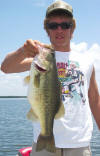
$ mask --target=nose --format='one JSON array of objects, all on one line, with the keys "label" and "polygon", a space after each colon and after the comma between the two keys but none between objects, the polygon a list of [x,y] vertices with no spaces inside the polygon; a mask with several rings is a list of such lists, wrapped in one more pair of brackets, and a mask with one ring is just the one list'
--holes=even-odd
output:
[{"label": "nose", "polygon": [[57,30],[59,31],[63,31],[61,27],[62,26],[58,26]]}]

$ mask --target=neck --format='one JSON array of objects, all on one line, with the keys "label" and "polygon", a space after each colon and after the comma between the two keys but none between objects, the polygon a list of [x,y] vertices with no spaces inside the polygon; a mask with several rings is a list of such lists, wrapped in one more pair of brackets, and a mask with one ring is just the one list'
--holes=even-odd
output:
[{"label": "neck", "polygon": [[51,46],[53,47],[55,51],[68,52],[72,51],[71,50],[70,45],[68,46],[63,46],[57,45],[59,46],[55,45],[57,46],[53,45]]}]

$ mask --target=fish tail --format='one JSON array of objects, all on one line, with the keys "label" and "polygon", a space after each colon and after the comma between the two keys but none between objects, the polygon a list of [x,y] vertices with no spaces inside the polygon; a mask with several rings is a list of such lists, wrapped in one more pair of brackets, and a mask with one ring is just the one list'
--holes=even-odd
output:
[{"label": "fish tail", "polygon": [[53,152],[51,153],[56,152],[55,143],[53,134],[52,136],[44,136],[40,134],[38,138],[36,147],[36,151],[40,151],[44,149],[45,149],[49,152]]}]

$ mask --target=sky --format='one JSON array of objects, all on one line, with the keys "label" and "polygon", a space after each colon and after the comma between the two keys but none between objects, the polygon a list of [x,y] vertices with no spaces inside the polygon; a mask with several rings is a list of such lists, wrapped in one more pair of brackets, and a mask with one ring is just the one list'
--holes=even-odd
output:
[{"label": "sky", "polygon": [[[27,39],[39,40],[40,42],[49,43],[49,39],[43,27],[43,21],[45,17],[45,14],[47,7],[55,0],[8,0],[10,1],[5,0],[0,0],[0,64],[1,64],[6,55],[10,52],[14,51],[23,45]],[[73,11],[74,17],[76,20],[77,27],[74,33],[73,39],[71,40],[71,44],[72,48],[79,52],[88,54],[90,54],[86,56],[93,56],[96,71],[96,75],[97,83],[100,90],[100,68],[99,70],[100,64],[100,22],[99,18],[100,12],[100,0],[83,0],[85,1],[77,0],[66,0],[64,1],[68,3],[73,6]],[[0,96],[15,95],[27,95],[27,88],[28,87],[24,86],[23,80],[25,76],[29,74],[29,72],[20,73],[16,74],[4,74],[4,73],[0,71]]]}]

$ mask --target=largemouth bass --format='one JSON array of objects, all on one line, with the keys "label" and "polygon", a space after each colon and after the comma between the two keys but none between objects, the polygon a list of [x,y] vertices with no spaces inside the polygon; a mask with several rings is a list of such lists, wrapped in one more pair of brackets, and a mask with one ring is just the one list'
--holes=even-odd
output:
[{"label": "largemouth bass", "polygon": [[61,87],[60,83],[58,79],[58,75],[56,66],[56,62],[55,58],[54,53],[50,47],[46,48],[42,48],[40,51],[39,56],[35,59],[33,59],[33,61],[31,65],[30,73],[30,77],[27,77],[26,80],[30,80],[29,84],[28,97],[29,103],[31,104],[31,108],[27,115],[28,119],[32,120],[33,121],[39,120],[41,128],[41,132],[38,138],[37,142],[36,151],[41,151],[39,150],[45,149],[50,152],[55,152],[56,148],[55,147],[55,143],[53,133],[53,128],[54,118],[56,118],[56,119],[64,115],[64,107],[62,103],[61,102]]}]

